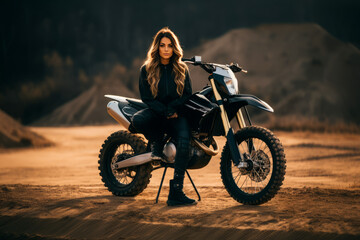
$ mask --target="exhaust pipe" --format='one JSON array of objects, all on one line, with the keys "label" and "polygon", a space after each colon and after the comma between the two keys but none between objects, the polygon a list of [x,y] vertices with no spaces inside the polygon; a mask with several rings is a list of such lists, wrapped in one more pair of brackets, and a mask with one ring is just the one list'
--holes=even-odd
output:
[{"label": "exhaust pipe", "polygon": [[147,153],[141,154],[127,159],[113,164],[112,167],[113,170],[117,170],[128,167],[140,165],[147,163],[152,161],[151,155],[151,151]]},{"label": "exhaust pipe", "polygon": [[203,143],[199,141],[194,138],[192,139],[196,146],[200,148],[207,154],[211,156],[214,156],[218,154],[219,153],[219,149],[216,141],[214,140],[216,139],[212,139],[212,141],[211,145],[213,148],[213,150],[208,147]]}]

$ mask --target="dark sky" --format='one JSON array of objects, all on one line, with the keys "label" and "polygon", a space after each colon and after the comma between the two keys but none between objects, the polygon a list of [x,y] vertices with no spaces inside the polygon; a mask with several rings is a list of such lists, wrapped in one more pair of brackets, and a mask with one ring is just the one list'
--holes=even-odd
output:
[{"label": "dark sky", "polygon": [[14,75],[14,70],[21,67],[23,74],[20,78],[35,76],[43,73],[42,59],[44,54],[55,50],[62,56],[69,56],[77,60],[76,62],[85,67],[97,62],[108,61],[119,61],[128,66],[134,57],[144,57],[152,36],[163,26],[168,26],[176,32],[179,36],[184,48],[191,48],[199,45],[202,41],[216,37],[233,28],[248,27],[269,23],[287,23],[316,22],[338,38],[344,41],[360,46],[360,1],[352,0],[277,0],[245,1],[241,0],[231,1],[188,0],[182,1],[78,1],[28,1],[13,0],[1,2],[1,19],[1,86],[5,83],[10,85],[9,78],[13,81],[23,81]]}]

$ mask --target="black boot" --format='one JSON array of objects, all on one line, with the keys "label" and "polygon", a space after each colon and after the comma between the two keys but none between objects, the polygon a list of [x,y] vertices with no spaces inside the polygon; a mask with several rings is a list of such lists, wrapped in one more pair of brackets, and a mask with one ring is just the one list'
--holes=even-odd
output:
[{"label": "black boot", "polygon": [[168,198],[167,203],[168,206],[175,206],[192,205],[197,204],[197,201],[193,199],[188,198],[184,193],[183,190],[183,182],[176,179],[172,179],[174,180],[170,180],[170,189]]}]

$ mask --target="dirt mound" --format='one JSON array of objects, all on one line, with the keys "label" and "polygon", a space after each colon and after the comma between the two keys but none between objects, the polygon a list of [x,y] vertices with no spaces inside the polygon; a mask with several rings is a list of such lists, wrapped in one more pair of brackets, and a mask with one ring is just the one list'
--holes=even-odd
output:
[{"label": "dirt mound", "polygon": [[96,84],[88,90],[81,94],[81,95],[62,106],[56,109],[50,114],[35,122],[34,125],[48,126],[65,125],[84,125],[104,123],[116,123],[106,112],[106,106],[109,100],[103,96],[109,94],[130,97],[135,97],[135,94],[131,91],[119,80],[115,81],[108,81],[103,84]]},{"label": "dirt mound", "polygon": [[51,145],[51,142],[39,135],[31,131],[12,118],[0,109],[0,148],[26,147],[35,146],[35,147],[46,146]]},{"label": "dirt mound", "polygon": [[[360,51],[352,45],[339,41],[318,25],[314,24],[282,24],[278,25],[264,25],[251,29],[239,29],[233,30],[218,38],[210,41],[195,49],[186,53],[186,56],[202,55],[203,61],[223,63],[237,62],[248,70],[248,75],[237,74],[240,92],[252,94],[260,97],[274,107],[276,116],[292,116],[309,118],[333,122],[346,120],[351,122],[360,123],[360,113],[359,108],[360,96],[357,92],[360,87]],[[194,89],[199,89],[207,83],[206,73],[199,68],[191,67],[191,73]]]}]

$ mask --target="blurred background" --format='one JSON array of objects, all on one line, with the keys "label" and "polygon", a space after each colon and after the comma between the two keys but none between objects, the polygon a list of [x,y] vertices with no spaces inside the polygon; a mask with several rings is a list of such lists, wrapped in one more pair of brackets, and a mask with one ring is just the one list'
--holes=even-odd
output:
[{"label": "blurred background", "polygon": [[[259,96],[275,108],[275,115],[253,112],[255,121],[273,128],[289,130],[322,130],[337,129],[341,131],[359,131],[360,119],[359,103],[360,75],[360,2],[355,0],[268,0],[246,1],[241,0],[217,1],[202,0],[164,1],[117,1],[113,0],[97,1],[47,1],[3,0],[0,4],[1,29],[0,34],[0,109],[23,124],[43,126],[56,125],[81,125],[115,123],[106,112],[106,100],[102,95],[110,94],[139,98],[138,85],[139,71],[155,33],[166,25],[177,34],[187,57],[201,55],[204,61],[222,63],[236,62],[250,72],[246,75],[238,74],[240,92]],[[199,90],[207,84],[207,74],[190,66],[193,90]]]}]

